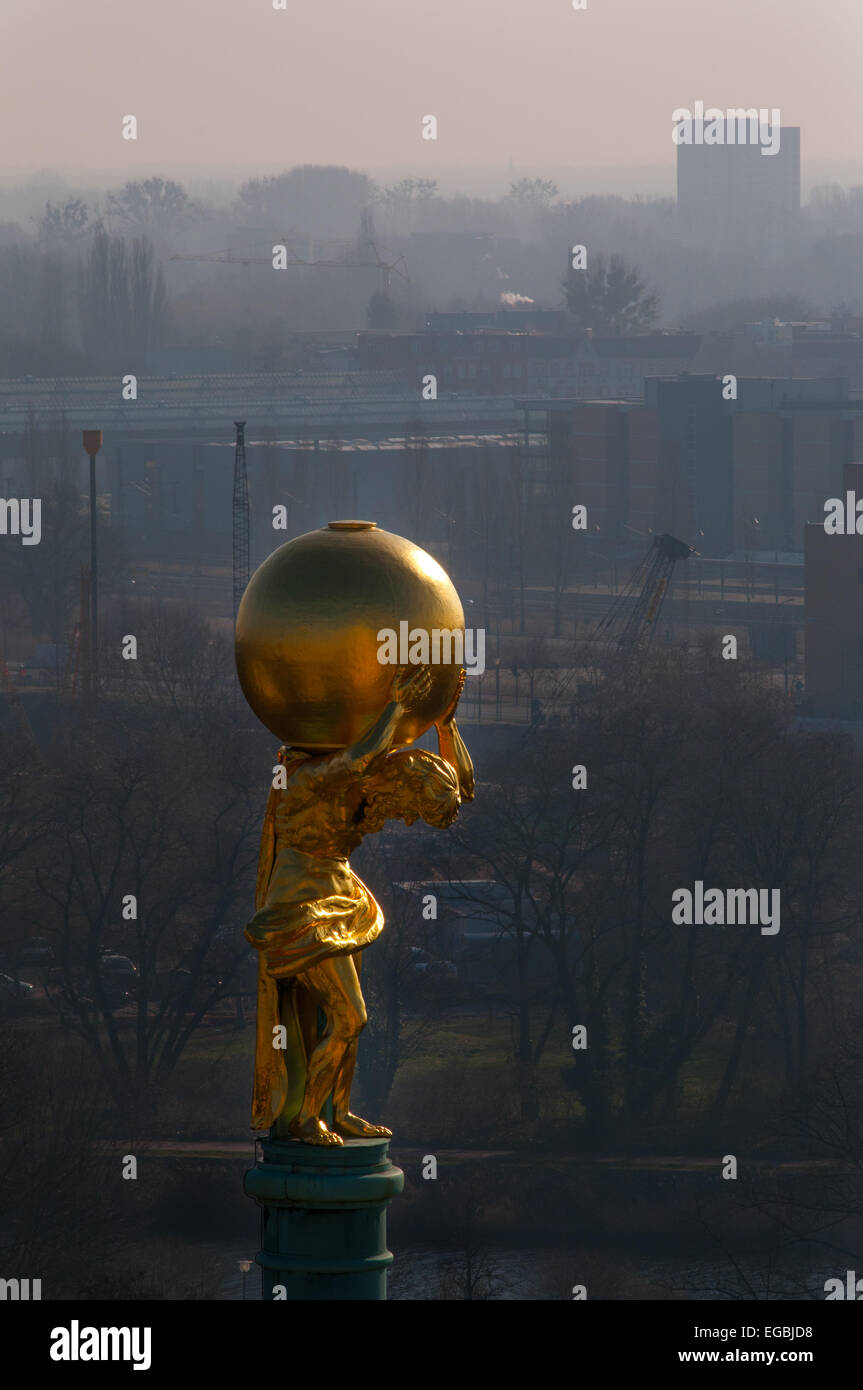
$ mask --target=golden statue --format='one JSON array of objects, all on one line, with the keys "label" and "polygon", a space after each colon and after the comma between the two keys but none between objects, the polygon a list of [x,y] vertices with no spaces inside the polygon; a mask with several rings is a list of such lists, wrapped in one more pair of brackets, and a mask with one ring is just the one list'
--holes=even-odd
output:
[{"label": "golden statue", "polygon": [[[352,1115],[349,1105],[359,1037],[367,1018],[359,980],[360,952],[380,934],[385,920],[373,896],[351,869],[347,858],[366,835],[380,830],[388,819],[422,820],[440,828],[452,824],[463,801],[473,799],[473,766],[454,719],[463,684],[464,615],[452,584],[437,562],[423,550],[366,522],[338,522],[283,545],[259,568],[246,590],[237,619],[237,667],[246,699],[264,723],[284,740],[264,818],[254,914],[245,935],[259,953],[259,970],[253,1127],[312,1144],[341,1144],[345,1138],[390,1137],[390,1130]],[[406,622],[411,636],[434,631],[447,634],[442,662],[392,666],[381,662],[381,632],[398,630]],[[434,724],[439,754],[408,746]]]}]

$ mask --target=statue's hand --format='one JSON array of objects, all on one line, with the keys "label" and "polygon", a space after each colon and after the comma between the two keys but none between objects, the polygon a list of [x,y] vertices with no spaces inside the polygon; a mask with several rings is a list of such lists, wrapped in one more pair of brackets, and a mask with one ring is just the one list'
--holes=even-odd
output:
[{"label": "statue's hand", "polygon": [[431,688],[432,674],[428,666],[413,667],[404,665],[398,669],[394,678],[391,690],[392,699],[406,712],[413,712],[426,696]]},{"label": "statue's hand", "polygon": [[463,667],[460,672],[453,699],[446,713],[439,719],[434,722],[438,729],[449,724],[453,721],[460,698],[463,691],[466,679],[466,671]]}]

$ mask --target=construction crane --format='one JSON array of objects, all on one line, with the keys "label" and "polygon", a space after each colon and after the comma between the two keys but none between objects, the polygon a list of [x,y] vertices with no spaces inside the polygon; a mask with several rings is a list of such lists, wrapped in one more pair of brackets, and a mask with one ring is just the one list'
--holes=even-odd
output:
[{"label": "construction crane", "polygon": [[9,672],[4,655],[0,655],[0,689],[6,698],[9,709],[14,721],[18,736],[23,746],[29,746],[38,752],[38,743],[24,705],[14,680]]},{"label": "construction crane", "polygon": [[[603,635],[611,637],[624,661],[647,652],[655,633],[662,607],[670,589],[676,565],[698,551],[667,533],[654,536],[650,548],[593,632],[593,638]],[[553,718],[559,718],[553,712],[560,707],[577,677],[579,656],[577,651],[570,669],[554,684],[547,697],[547,703]],[[545,722],[546,714],[540,707],[534,711],[529,727],[533,729]]]},{"label": "construction crane", "polygon": [[646,651],[649,647],[656,629],[659,616],[671,585],[675,568],[678,563],[697,553],[693,547],[667,533],[654,536],[653,543],[623,589],[595,629],[595,636],[604,633],[613,636],[619,649],[626,652]]},{"label": "construction crane", "polygon": [[249,581],[250,557],[250,526],[248,484],[245,447],[245,421],[234,421],[236,431],[233,485],[232,518],[233,550],[233,612],[235,624],[241,599]]}]

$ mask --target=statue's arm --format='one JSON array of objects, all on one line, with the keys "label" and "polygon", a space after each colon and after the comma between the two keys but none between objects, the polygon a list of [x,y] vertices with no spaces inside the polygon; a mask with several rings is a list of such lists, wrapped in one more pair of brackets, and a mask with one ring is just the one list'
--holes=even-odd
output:
[{"label": "statue's arm", "polygon": [[431,682],[431,674],[427,666],[417,668],[401,667],[395,674],[391,690],[392,698],[379,718],[356,744],[338,756],[344,759],[346,768],[356,775],[365,772],[376,759],[390,750],[397,725],[403,714],[416,706],[428,692]]},{"label": "statue's arm", "polygon": [[460,796],[463,801],[473,801],[475,793],[475,779],[473,763],[468,750],[457,727],[453,716],[448,721],[437,726],[439,749],[440,756],[453,768],[457,776]]},{"label": "statue's arm", "polygon": [[475,789],[474,769],[470,755],[457,727],[455,717],[457,707],[464,685],[466,673],[462,670],[454,698],[449,711],[436,725],[440,756],[455,770],[458,781],[460,796],[463,801],[470,801],[474,799]]},{"label": "statue's arm", "polygon": [[310,790],[331,779],[353,778],[366,772],[373,762],[390,751],[397,725],[403,714],[414,707],[428,691],[432,676],[427,667],[403,667],[397,671],[392,684],[391,699],[379,717],[353,746],[347,749],[312,762],[299,769],[298,776]]},{"label": "statue's arm", "polygon": [[403,711],[400,703],[395,699],[390,701],[378,719],[355,744],[337,756],[346,770],[354,774],[362,774],[376,758],[389,751],[398,721]]}]

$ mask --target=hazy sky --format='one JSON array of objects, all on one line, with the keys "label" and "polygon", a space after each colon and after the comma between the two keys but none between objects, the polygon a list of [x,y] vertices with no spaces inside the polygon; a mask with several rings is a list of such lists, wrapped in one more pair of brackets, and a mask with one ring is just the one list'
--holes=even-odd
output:
[{"label": "hazy sky", "polygon": [[[274,11],[271,0],[0,0],[0,180],[34,169],[125,178],[156,171],[221,176],[279,170],[301,162],[342,163],[374,173],[409,170],[469,189],[479,168],[516,173],[570,174],[577,192],[578,171],[614,167],[632,191],[651,191],[657,177],[673,188],[672,110],[700,100],[719,106],[780,107],[783,124],[801,125],[805,181],[815,176],[863,180],[863,124],[860,65],[863,48],[863,0],[587,0],[586,11],[573,11],[572,0],[287,0],[287,10]],[[421,118],[430,113],[439,119],[438,141],[421,139]],[[138,141],[121,139],[121,119],[131,113],[139,119]]]}]

